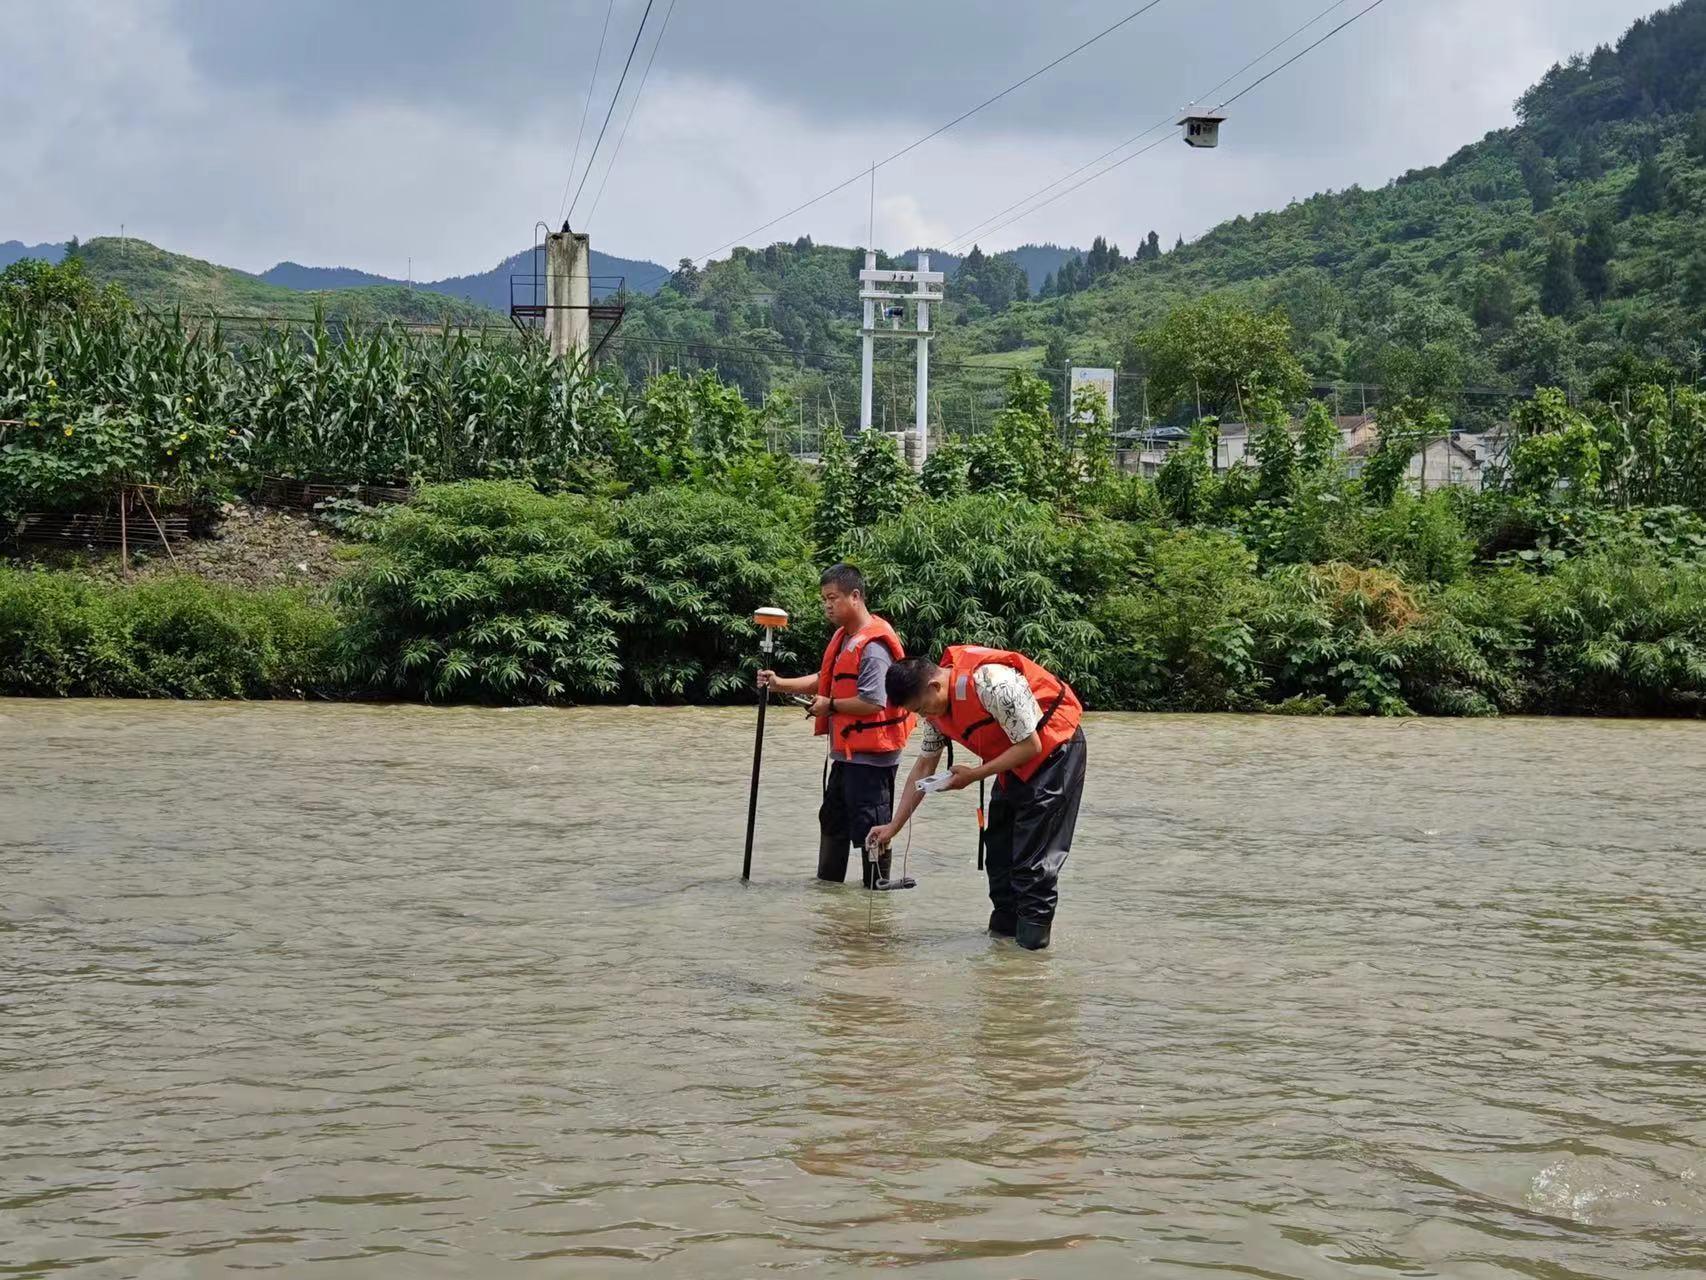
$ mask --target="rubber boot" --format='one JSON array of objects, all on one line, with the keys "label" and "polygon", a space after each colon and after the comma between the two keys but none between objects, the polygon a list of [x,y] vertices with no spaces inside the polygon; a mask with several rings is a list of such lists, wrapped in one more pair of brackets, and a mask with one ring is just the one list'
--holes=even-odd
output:
[{"label": "rubber boot", "polygon": [[1029,920],[1020,920],[1017,925],[1016,940],[1019,947],[1032,951],[1040,951],[1050,946],[1051,922],[1037,922]]},{"label": "rubber boot", "polygon": [[1017,929],[1017,917],[1013,911],[997,908],[991,911],[987,930],[993,935],[1000,937],[1014,937]]},{"label": "rubber boot", "polygon": [[845,838],[820,835],[820,846],[818,858],[817,878],[822,881],[837,883],[845,883],[851,845]]}]

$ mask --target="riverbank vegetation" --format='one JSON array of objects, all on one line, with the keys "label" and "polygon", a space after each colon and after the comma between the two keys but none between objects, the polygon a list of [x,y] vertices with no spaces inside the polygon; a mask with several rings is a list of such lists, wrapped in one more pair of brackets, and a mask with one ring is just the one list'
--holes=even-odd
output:
[{"label": "riverbank vegetation", "polygon": [[[1293,417],[1280,391],[1255,378],[1232,390],[1259,421],[1250,465],[1215,470],[1209,421],[1150,480],[1117,472],[1101,403],[1086,395],[1063,432],[1042,381],[1016,370],[990,431],[943,447],[916,477],[886,436],[832,437],[812,469],[766,449],[766,423],[790,410],[775,398],[756,408],[712,375],[663,374],[636,391],[619,378],[452,333],[437,339],[313,330],[242,345],[133,313],[120,299],[38,279],[51,292],[0,308],[0,417],[13,420],[0,444],[0,507],[86,502],[116,483],[149,483],[220,499],[273,468],[420,484],[415,503],[376,510],[336,509],[328,526],[354,544],[348,571],[329,590],[244,590],[171,577],[120,585],[38,569],[0,569],[0,688],[9,693],[215,697],[368,696],[480,702],[693,701],[745,698],[754,662],[750,610],[777,603],[795,615],[783,661],[809,667],[826,636],[814,602],[816,565],[843,556],[867,568],[878,606],[917,652],[964,640],[1024,648],[1069,676],[1095,708],[1378,714],[1699,714],[1706,685],[1706,395],[1634,381],[1585,406],[1544,390],[1513,415],[1508,455],[1484,491],[1413,492],[1404,478],[1417,441],[1445,430],[1437,404],[1413,397],[1381,413],[1381,446],[1353,477],[1325,405]],[[1274,320],[1263,378],[1291,391],[1284,322]],[[1150,338],[1161,353],[1177,324]]]}]

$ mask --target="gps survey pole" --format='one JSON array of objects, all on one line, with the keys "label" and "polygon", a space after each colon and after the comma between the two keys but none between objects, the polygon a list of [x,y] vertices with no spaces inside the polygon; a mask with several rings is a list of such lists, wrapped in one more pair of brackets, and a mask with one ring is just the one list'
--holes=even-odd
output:
[{"label": "gps survey pole", "polygon": [[[765,718],[770,692],[768,686],[759,689],[757,726],[751,778],[742,875],[743,882],[750,880],[759,783],[764,737]],[[773,608],[760,608],[753,614],[753,620],[763,631],[760,649],[765,658],[769,658],[775,651],[775,631],[787,627],[789,617],[784,610]]]}]

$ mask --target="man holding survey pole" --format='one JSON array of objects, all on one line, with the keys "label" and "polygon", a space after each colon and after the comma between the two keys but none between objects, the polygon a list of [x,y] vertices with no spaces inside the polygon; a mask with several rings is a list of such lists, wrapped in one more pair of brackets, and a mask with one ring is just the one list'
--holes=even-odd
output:
[{"label": "man holding survey pole", "polygon": [[1085,778],[1086,746],[1081,726],[1082,704],[1066,682],[1021,653],[975,646],[951,646],[937,664],[918,657],[892,664],[885,680],[890,704],[923,715],[929,721],[919,758],[908,778],[892,821],[870,831],[873,846],[888,845],[924,799],[919,784],[933,782],[943,750],[955,741],[980,757],[980,765],[957,765],[931,789],[960,790],[987,777],[996,779],[985,839],[986,866],[992,910],[988,929],[999,936],[1014,936],[1021,947],[1034,951],[1048,947],[1058,899],[1058,877],[1070,850]]},{"label": "man holding survey pole", "polygon": [[872,828],[889,821],[892,814],[894,785],[900,756],[916,719],[912,714],[889,707],[884,680],[893,663],[904,658],[904,650],[893,626],[867,609],[863,575],[854,567],[839,563],[821,574],[820,592],[826,617],[836,627],[816,675],[783,678],[770,669],[759,672],[759,687],[811,699],[808,714],[815,719],[814,732],[829,739],[830,759],[820,813],[819,880],[844,882],[851,848],[857,846],[863,854],[863,881],[866,888],[888,888],[886,858],[873,857],[867,835]]}]

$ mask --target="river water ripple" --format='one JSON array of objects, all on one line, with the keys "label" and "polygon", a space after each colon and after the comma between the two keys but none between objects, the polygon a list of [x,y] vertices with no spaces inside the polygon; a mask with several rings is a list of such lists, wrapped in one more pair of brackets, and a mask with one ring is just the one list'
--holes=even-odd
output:
[{"label": "river water ripple", "polygon": [[739,884],[751,712],[609,709],[567,711],[0,702],[0,1275],[202,1277],[255,1269],[325,1276],[741,1276],[905,1266],[921,1277],[1602,1277],[1706,1273],[1706,725],[1554,721],[1356,723],[1243,718],[1091,717],[1089,786],[1052,951],[1035,957],[988,938],[967,797],[932,798],[910,854],[918,891],[881,897],[812,883],[819,756],[793,714],[772,715],[753,884]]}]

